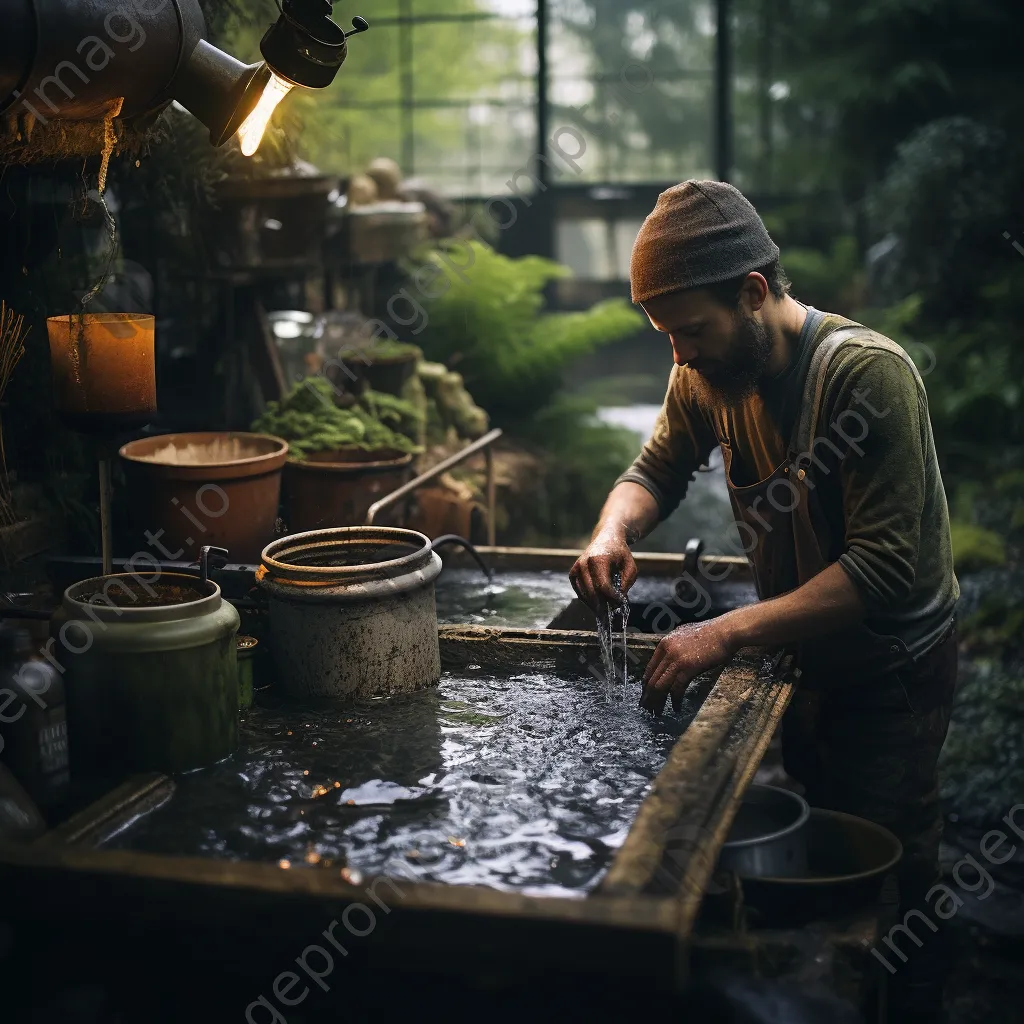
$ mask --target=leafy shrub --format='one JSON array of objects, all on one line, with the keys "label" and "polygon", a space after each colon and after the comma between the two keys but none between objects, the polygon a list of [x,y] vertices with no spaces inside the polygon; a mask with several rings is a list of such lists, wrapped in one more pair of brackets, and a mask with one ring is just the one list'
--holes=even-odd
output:
[{"label": "leafy shrub", "polygon": [[844,314],[862,304],[864,275],[855,239],[849,235],[841,235],[834,240],[828,252],[807,248],[787,248],[782,252],[781,261],[793,285],[793,294],[817,308]]},{"label": "leafy shrub", "polygon": [[1002,566],[1006,561],[1006,546],[1003,537],[995,532],[972,523],[953,520],[950,525],[955,568],[957,572],[968,572],[990,567]]},{"label": "leafy shrub", "polygon": [[[1003,468],[1006,450],[1024,442],[1024,346],[1020,343],[1019,310],[1024,302],[1024,260],[1011,260],[991,282],[981,288],[969,312],[965,307],[961,319],[948,317],[939,325],[929,325],[926,296],[916,293],[885,309],[861,311],[856,318],[904,345],[922,368],[939,450],[945,456],[972,463],[974,475],[986,475],[992,469]],[[971,466],[961,465],[956,468],[971,471]],[[989,455],[996,465],[987,465]]]},{"label": "leafy shrub", "polygon": [[961,818],[975,825],[982,826],[1002,816],[1014,804],[1020,801],[1024,786],[1024,673],[1003,668],[996,662],[983,662],[972,669],[956,698],[951,726],[940,760],[942,795],[949,808],[956,810]]},{"label": "leafy shrub", "polygon": [[[644,319],[623,300],[607,300],[582,313],[544,313],[544,289],[549,282],[569,275],[569,269],[536,255],[512,260],[477,241],[462,243],[456,261],[468,267],[461,275],[447,274],[450,286],[436,298],[424,301],[429,317],[426,329],[416,338],[428,357],[458,370],[476,401],[498,421],[523,419],[544,406],[560,388],[562,369],[574,359],[592,352],[598,347],[630,336],[642,327]],[[441,252],[428,254],[427,261],[444,270]],[[470,261],[465,246],[470,246],[474,258]],[[444,287],[439,283],[430,289],[436,291]]]},{"label": "leafy shrub", "polygon": [[1007,208],[1004,185],[1008,165],[1004,133],[964,117],[947,117],[924,124],[901,144],[880,188],[872,195],[869,207],[876,224],[883,225],[894,243],[883,280],[878,281],[893,298],[920,291],[927,295],[927,306],[938,315],[954,310],[976,292],[997,256],[992,241],[999,237]]},{"label": "leafy shrub", "polygon": [[578,397],[560,396],[528,421],[520,425],[517,434],[527,444],[544,452],[545,471],[516,524],[519,542],[528,542],[539,538],[574,545],[586,539],[615,480],[631,463],[640,450],[637,435],[628,429],[604,423],[596,418],[594,404]]}]

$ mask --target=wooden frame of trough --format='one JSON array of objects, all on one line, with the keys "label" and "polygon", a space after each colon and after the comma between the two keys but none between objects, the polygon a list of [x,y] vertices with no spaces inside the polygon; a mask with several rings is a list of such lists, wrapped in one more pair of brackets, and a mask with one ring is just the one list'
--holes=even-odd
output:
[{"label": "wooden frame of trough", "polygon": [[[151,929],[188,934],[197,921],[229,922],[232,936],[255,936],[298,953],[351,908],[377,905],[376,926],[365,938],[354,939],[347,969],[363,961],[369,970],[399,961],[422,971],[447,970],[527,984],[557,963],[558,976],[640,982],[660,991],[685,985],[693,922],[733,815],[793,694],[794,680],[789,660],[770,660],[764,651],[748,650],[714,677],[695,682],[699,711],[673,748],[601,886],[585,899],[535,897],[480,888],[383,878],[350,885],[335,869],[284,870],[272,864],[175,857],[95,848],[104,838],[168,796],[174,783],[161,775],[131,780],[31,845],[0,844],[0,877],[3,917],[17,925],[49,920],[60,923],[61,935],[95,935],[99,928],[126,941]],[[440,628],[442,663],[447,670],[473,664],[498,672],[545,668],[579,676],[601,661],[594,633],[449,626]],[[637,636],[629,640],[642,668],[652,654],[658,638]]]},{"label": "wooden frame of trough", "polygon": [[[677,577],[694,568],[699,572],[706,572],[709,579],[720,580],[727,576],[745,579],[751,579],[750,565],[746,557],[723,555],[699,555],[696,568],[690,564],[687,556],[681,553],[633,552],[639,575],[666,578]],[[556,571],[568,573],[582,552],[574,549],[476,545],[476,550],[490,567],[497,571]],[[472,566],[472,560],[460,549],[442,552],[444,559],[458,565]]]}]

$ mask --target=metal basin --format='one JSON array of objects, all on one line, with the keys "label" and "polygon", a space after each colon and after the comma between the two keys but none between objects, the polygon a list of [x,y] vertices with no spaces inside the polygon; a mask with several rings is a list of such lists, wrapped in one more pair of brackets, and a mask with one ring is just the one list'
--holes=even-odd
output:
[{"label": "metal basin", "polygon": [[277,681],[292,696],[369,698],[410,691],[436,684],[441,674],[434,585],[442,564],[426,536],[413,531],[381,527],[350,527],[294,534],[274,542],[265,548],[257,578],[269,601],[271,638]]},{"label": "metal basin", "polygon": [[798,877],[806,873],[807,863],[804,829],[810,813],[809,806],[803,798],[791,791],[771,786],[755,785],[748,788],[720,856],[719,865],[743,878],[772,877]]},{"label": "metal basin", "polygon": [[802,877],[764,877],[743,879],[744,901],[761,912],[767,923],[779,926],[795,926],[817,919],[850,913],[877,902],[885,877],[895,870],[902,856],[901,842],[885,828],[862,818],[836,811],[812,808],[805,830],[808,868]]}]

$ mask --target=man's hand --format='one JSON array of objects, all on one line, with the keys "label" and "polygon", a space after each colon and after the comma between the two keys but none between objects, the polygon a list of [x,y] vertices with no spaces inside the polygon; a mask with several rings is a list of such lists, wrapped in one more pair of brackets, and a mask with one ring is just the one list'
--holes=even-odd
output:
[{"label": "man's hand", "polygon": [[671,695],[674,709],[679,710],[682,697],[691,681],[698,675],[723,664],[732,658],[741,646],[723,619],[713,619],[706,622],[683,625],[663,637],[652,656],[645,673],[641,706],[658,716],[662,714],[667,698]]},{"label": "man's hand", "polygon": [[[591,543],[570,570],[569,577],[575,591],[580,598],[597,613],[603,603],[619,603],[635,581],[637,573],[636,564],[623,533],[610,530],[597,533]],[[612,579],[617,574],[621,574],[621,587],[617,590]]]},{"label": "man's hand", "polygon": [[[658,504],[650,491],[641,485],[627,481],[615,486],[606,501],[589,546],[569,572],[570,580],[577,595],[597,613],[605,602],[619,603],[635,581],[637,573],[636,565],[629,547],[629,541],[635,542],[647,534],[659,520]],[[612,578],[617,573],[621,574],[620,587],[617,591]]]}]

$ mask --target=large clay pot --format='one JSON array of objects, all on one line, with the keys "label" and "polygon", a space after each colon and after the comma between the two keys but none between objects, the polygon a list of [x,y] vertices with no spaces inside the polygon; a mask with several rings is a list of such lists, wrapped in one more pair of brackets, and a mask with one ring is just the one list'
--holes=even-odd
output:
[{"label": "large clay pot", "polygon": [[[309,454],[303,461],[289,461],[286,468],[287,524],[292,533],[365,524],[368,510],[373,503],[400,487],[410,478],[413,455],[390,449],[367,451],[358,448]],[[390,522],[396,515],[396,509],[391,509],[391,517],[383,516],[383,522]]]},{"label": "large clay pot", "polygon": [[134,441],[120,448],[131,493],[137,547],[161,558],[193,561],[204,544],[227,548],[233,562],[257,564],[262,550],[273,538],[280,497],[282,469],[288,454],[288,442],[272,435],[237,432],[202,432],[162,435]]}]

